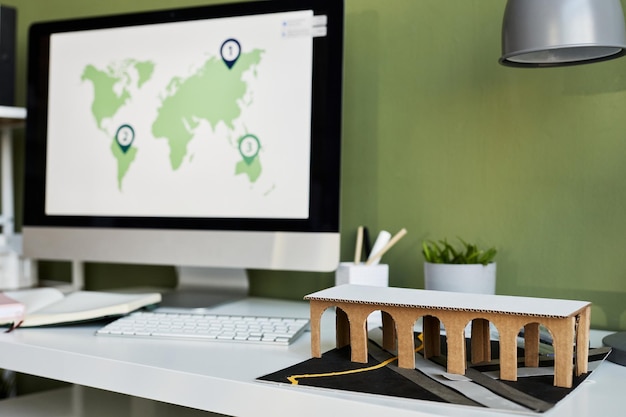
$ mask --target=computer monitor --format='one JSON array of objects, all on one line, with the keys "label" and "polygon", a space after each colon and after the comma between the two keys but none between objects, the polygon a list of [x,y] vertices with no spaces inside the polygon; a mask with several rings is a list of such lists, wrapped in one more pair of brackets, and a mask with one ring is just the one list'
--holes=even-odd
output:
[{"label": "computer monitor", "polygon": [[29,34],[28,83],[23,237],[24,255],[33,259],[65,260],[209,267],[323,271],[334,271],[339,261],[339,193],[344,5],[340,0],[275,0],[247,2],[32,24]]}]

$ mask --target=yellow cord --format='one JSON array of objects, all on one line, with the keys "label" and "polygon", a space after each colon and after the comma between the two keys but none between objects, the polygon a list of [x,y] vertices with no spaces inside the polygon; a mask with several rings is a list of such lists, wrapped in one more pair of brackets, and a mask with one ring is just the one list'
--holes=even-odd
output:
[{"label": "yellow cord", "polygon": [[[399,358],[396,356],[376,365],[368,367],[358,369],[342,371],[325,373],[315,374],[310,374],[292,375],[287,378],[291,383],[293,385],[298,385],[298,379],[313,378],[321,377],[338,376],[366,372],[374,370],[379,369],[397,360]],[[422,342],[420,346],[415,349],[415,352],[419,352],[423,347],[423,339],[421,333],[417,338]]]}]

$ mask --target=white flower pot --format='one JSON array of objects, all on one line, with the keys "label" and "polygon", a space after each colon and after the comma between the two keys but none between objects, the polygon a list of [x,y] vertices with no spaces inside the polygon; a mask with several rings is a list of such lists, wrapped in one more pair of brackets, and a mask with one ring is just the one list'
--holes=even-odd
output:
[{"label": "white flower pot", "polygon": [[496,262],[487,265],[477,264],[437,264],[426,262],[424,263],[425,285],[425,289],[432,290],[488,294],[495,294],[496,282]]}]

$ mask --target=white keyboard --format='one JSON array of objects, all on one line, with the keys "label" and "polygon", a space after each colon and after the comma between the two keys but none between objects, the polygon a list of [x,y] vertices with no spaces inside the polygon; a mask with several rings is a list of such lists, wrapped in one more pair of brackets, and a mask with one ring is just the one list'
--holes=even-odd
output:
[{"label": "white keyboard", "polygon": [[136,312],[126,316],[122,317],[110,323],[97,331],[96,335],[128,337],[147,337],[192,340],[213,341],[222,341],[284,345],[288,345],[308,328],[309,320],[300,318],[282,318],[220,315],[201,313],[140,312]]}]

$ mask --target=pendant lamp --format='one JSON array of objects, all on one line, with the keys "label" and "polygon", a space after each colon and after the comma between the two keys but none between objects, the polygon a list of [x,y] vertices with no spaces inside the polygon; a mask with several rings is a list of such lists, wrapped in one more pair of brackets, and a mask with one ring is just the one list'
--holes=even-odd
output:
[{"label": "pendant lamp", "polygon": [[595,62],[617,58],[626,53],[626,34],[623,11],[620,0],[507,0],[502,29],[502,56],[499,61],[502,65],[522,67],[545,67],[570,65]]}]

